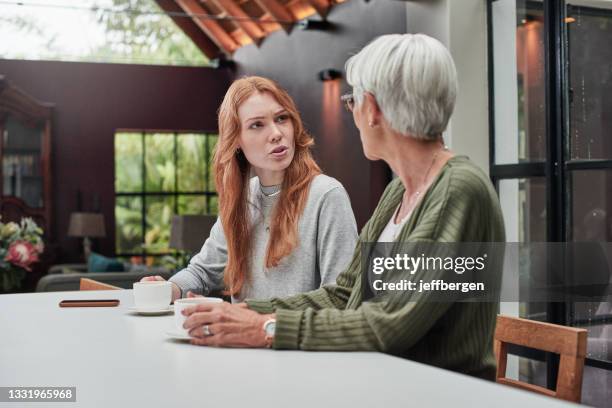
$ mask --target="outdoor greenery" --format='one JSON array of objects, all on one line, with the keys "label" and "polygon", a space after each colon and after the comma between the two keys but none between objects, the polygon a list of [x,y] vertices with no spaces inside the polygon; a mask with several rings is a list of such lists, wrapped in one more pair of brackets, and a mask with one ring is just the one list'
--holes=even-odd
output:
[{"label": "outdoor greenery", "polygon": [[[21,15],[0,15],[0,25],[17,31],[21,35],[37,38],[48,54],[55,55],[61,54],[61,52],[57,46],[57,36],[47,34],[39,21],[29,16],[28,17]],[[26,50],[21,49],[9,56],[10,58],[19,59],[26,59]]]},{"label": "outdoor greenery", "polygon": [[[208,65],[208,59],[176,24],[169,16],[165,15],[154,0],[91,0],[67,5],[65,11],[67,15],[74,16],[77,12],[80,19],[91,20],[91,24],[97,24],[102,35],[97,35],[87,50],[80,51],[78,55],[73,55],[74,51],[67,51],[58,34],[45,18],[40,17],[45,8],[44,3],[37,3],[37,7],[24,8],[28,13],[0,15],[0,24],[17,32],[25,38],[34,39],[39,46],[39,51],[27,50],[16,50],[7,57],[25,59],[30,58],[41,59],[133,63],[171,65]],[[59,7],[55,6],[51,10],[57,11]]]},{"label": "outdoor greenery", "polygon": [[116,251],[118,255],[139,253],[156,254],[168,253],[172,214],[217,214],[217,200],[214,185],[207,181],[212,179],[211,160],[213,150],[217,139],[216,135],[198,134],[153,133],[116,133],[115,138],[115,190],[117,194],[115,207],[116,229]]},{"label": "outdoor greenery", "polygon": [[136,61],[161,60],[176,64],[203,65],[208,63],[207,59],[193,43],[175,24],[168,16],[157,14],[162,11],[154,0],[112,0],[112,9],[119,12],[110,13],[102,7],[97,13],[97,21],[105,27],[106,35],[106,42],[93,52],[98,58],[109,59],[120,57],[129,58]]}]

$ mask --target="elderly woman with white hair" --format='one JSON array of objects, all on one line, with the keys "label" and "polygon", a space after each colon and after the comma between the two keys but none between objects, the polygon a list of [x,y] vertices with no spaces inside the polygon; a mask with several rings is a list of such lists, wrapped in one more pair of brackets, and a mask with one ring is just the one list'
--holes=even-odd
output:
[{"label": "elderly woman with white hair", "polygon": [[352,260],[334,284],[293,297],[264,300],[249,300],[243,305],[201,305],[187,310],[186,328],[190,330],[194,344],[218,346],[271,347],[279,349],[326,350],[376,350],[492,380],[495,366],[492,345],[497,308],[496,302],[434,301],[424,294],[416,300],[400,296],[387,301],[366,301],[363,289],[362,244],[382,242],[418,242],[441,243],[468,242],[499,242],[505,239],[501,209],[495,192],[487,176],[465,156],[456,156],[445,147],[442,137],[454,108],[457,91],[456,70],[450,54],[440,42],[425,35],[404,34],[379,37],[346,62],[347,80],[354,92],[343,98],[359,131],[365,155],[369,160],[384,160],[398,177],[389,184],[372,217],[363,229]]}]

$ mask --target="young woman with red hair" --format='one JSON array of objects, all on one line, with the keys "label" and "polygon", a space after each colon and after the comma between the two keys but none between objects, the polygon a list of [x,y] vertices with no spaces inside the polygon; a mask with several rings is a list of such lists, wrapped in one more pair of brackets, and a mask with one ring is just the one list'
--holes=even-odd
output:
[{"label": "young woman with red hair", "polygon": [[347,193],[338,181],[322,174],[311,153],[313,140],[304,128],[295,104],[289,95],[273,81],[260,77],[245,77],[234,82],[227,92],[219,110],[219,140],[214,156],[214,170],[219,199],[219,217],[200,253],[193,257],[189,266],[172,277],[174,298],[186,295],[189,291],[206,295],[213,290],[225,288],[235,302],[250,298],[264,298],[272,296],[286,296],[315,289],[324,284],[334,283],[337,275],[348,265],[357,239],[356,224]]}]

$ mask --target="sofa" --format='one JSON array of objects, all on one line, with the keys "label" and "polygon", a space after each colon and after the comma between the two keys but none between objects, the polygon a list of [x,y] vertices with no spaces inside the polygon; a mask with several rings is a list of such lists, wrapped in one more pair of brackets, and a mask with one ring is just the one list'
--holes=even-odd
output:
[{"label": "sofa", "polygon": [[50,267],[48,274],[41,278],[38,283],[36,289],[37,292],[67,291],[78,291],[80,287],[80,278],[87,278],[112,285],[127,289],[131,289],[134,282],[138,281],[145,276],[159,275],[166,279],[170,278],[175,272],[162,267],[148,267],[140,266],[131,268],[129,271],[119,272],[87,272],[87,264],[61,264]]}]

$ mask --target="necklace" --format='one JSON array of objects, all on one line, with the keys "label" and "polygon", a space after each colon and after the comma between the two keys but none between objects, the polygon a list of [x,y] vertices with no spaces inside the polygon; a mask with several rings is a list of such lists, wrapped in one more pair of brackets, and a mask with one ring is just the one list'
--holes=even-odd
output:
[{"label": "necklace", "polygon": [[264,186],[260,184],[260,190],[262,194],[266,197],[273,197],[279,195],[281,191],[281,185],[265,186]]},{"label": "necklace", "polygon": [[[281,191],[282,184],[270,186],[264,186],[260,184],[260,192],[263,197],[262,206],[266,207],[273,204],[274,201],[267,199],[280,195]],[[270,222],[269,215],[267,215],[262,208],[260,211],[263,221],[265,228],[265,230],[268,234],[270,231]]]},{"label": "necklace", "polygon": [[[425,186],[430,172],[433,167],[440,152],[449,150],[447,145],[442,145],[444,146],[433,155],[431,163],[428,168],[423,178],[420,188],[415,191],[410,197],[407,203],[409,209],[407,215],[413,210],[415,205],[419,198]],[[402,224],[402,219],[398,220],[398,218],[404,203],[404,198],[403,196],[397,211],[395,218],[399,223],[397,224]],[[394,240],[396,235],[394,234]]]}]

